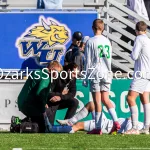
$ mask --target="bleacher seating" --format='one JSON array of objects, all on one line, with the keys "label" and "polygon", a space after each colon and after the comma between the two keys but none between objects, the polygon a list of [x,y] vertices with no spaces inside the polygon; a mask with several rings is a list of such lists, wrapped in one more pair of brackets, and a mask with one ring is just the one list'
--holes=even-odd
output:
[{"label": "bleacher seating", "polygon": [[[96,3],[99,5],[104,5],[104,0],[64,0],[63,3],[63,8],[66,9],[92,9],[96,8],[93,6],[95,2]],[[0,0],[0,4],[1,8],[14,9],[35,9],[36,7],[37,0]],[[116,0],[119,2],[123,3],[127,0]]]}]

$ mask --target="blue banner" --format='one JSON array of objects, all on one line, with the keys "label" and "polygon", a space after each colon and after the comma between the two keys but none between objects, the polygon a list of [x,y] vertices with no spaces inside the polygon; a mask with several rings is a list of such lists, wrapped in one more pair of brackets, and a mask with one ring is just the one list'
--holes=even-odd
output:
[{"label": "blue banner", "polygon": [[56,11],[58,12],[53,11],[49,12],[50,11],[41,12],[25,11],[23,12],[14,12],[0,13],[0,21],[1,19],[0,28],[0,46],[1,44],[0,51],[0,68],[5,69],[25,69],[27,66],[30,69],[37,69],[41,65],[53,60],[59,60],[63,66],[64,58],[64,54],[71,43],[71,36],[73,32],[77,31],[81,31],[84,36],[93,36],[92,28],[92,24],[93,20],[97,18],[97,11],[76,11],[72,12],[66,11]]}]

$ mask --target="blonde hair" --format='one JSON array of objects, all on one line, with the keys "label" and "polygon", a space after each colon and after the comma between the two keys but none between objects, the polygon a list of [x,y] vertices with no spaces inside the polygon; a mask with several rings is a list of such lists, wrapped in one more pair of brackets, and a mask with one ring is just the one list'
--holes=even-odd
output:
[{"label": "blonde hair", "polygon": [[57,61],[55,59],[54,61],[51,61],[50,64],[49,62],[47,67],[50,68],[56,67],[60,68],[60,71],[64,70],[63,69],[62,65]]}]

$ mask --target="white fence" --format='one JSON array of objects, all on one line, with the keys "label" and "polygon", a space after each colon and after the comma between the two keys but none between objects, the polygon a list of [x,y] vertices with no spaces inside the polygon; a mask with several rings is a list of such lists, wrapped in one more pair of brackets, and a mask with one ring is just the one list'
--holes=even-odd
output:
[{"label": "white fence", "polygon": [[[125,36],[134,41],[135,37],[136,36],[128,32],[119,25],[117,24],[123,24],[132,28],[133,29],[135,29],[135,22],[132,21],[128,19],[128,17],[124,18],[126,17],[122,16],[123,12],[127,17],[129,15],[135,18],[140,21],[145,21],[149,27],[150,25],[150,21],[148,21],[143,18],[120,3],[115,0],[105,0],[105,4],[103,8],[103,12],[105,13],[104,22],[106,26],[106,28],[104,32],[104,36],[105,34],[110,40],[116,44],[118,44],[125,48],[129,50],[130,51],[127,51],[124,49],[117,47],[113,46],[113,54],[112,65],[116,67],[120,70],[122,70],[125,72],[127,72],[133,70],[133,66],[134,64],[130,57],[130,53],[131,53],[133,47],[128,43],[125,42],[118,37],[116,33],[118,33]],[[117,11],[111,8],[114,7],[120,11],[122,12],[118,13],[117,12]],[[147,34],[150,38],[150,33],[148,30]],[[117,22],[113,22],[114,18]],[[113,29],[113,32],[109,32],[112,31]]]}]

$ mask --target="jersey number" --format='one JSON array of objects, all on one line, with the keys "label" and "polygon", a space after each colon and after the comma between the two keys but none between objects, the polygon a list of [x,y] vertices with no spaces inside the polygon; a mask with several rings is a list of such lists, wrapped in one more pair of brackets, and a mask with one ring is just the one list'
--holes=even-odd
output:
[{"label": "jersey number", "polygon": [[[110,47],[108,45],[102,46],[104,45],[100,45],[99,44],[98,49],[100,49],[100,55],[99,53],[100,58],[105,57],[108,59],[110,58]],[[105,53],[104,54],[104,52],[105,52]]]}]

